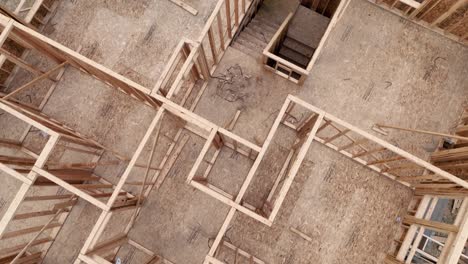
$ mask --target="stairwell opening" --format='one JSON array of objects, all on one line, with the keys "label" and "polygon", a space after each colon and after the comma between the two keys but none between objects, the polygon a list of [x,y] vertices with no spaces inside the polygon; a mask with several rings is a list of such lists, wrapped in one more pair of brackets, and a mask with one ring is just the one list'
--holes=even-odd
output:
[{"label": "stairwell opening", "polygon": [[269,42],[263,53],[263,63],[266,68],[287,79],[301,85],[309,73],[320,52],[329,33],[336,23],[338,18],[342,13],[348,1],[344,0],[304,0],[298,3],[296,10],[288,15]]}]

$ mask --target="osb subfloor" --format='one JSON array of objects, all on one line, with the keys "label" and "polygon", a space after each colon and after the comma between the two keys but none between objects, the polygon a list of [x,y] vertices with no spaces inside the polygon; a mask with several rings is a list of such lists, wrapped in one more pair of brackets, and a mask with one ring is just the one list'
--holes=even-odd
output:
[{"label": "osb subfloor", "polygon": [[[194,16],[169,1],[62,1],[55,15],[42,32],[62,44],[75,50],[80,49],[80,53],[106,66],[147,87],[152,88],[177,44],[183,37],[196,38],[217,3],[213,1],[188,1],[189,4],[200,10],[198,15]],[[68,68],[45,108],[44,112],[86,135],[93,138],[125,155],[132,155],[155,113],[152,109],[134,100],[129,100],[128,96],[114,90],[74,69]],[[70,218],[45,258],[44,263],[71,263],[77,255],[96,220],[100,210],[83,201],[75,206]],[[6,186],[1,191],[0,207],[2,215],[17,190],[17,181],[5,182]],[[52,83],[42,82],[43,87],[37,87],[21,94],[19,98],[39,104],[47,89]],[[121,173],[125,167],[121,165],[104,168],[98,168],[97,172],[115,183],[117,172]],[[23,134],[24,125],[8,126],[8,130],[1,128],[2,132],[9,132],[6,138],[17,139]],[[12,83],[12,87],[17,87],[34,77],[20,70],[18,76]],[[29,56],[27,60],[45,71],[50,65]],[[123,225],[120,223],[129,219],[125,217],[109,224],[117,230]],[[0,115],[0,123],[5,124],[12,124],[6,115]]]},{"label": "osb subfloor", "polygon": [[204,1],[198,0],[191,0],[185,2],[198,10],[197,16],[192,15],[170,1],[165,0],[117,1],[101,0],[97,1],[62,1],[53,19],[44,30],[45,34],[71,48],[75,49],[82,45],[83,50],[90,48],[94,49],[90,58],[123,75],[146,86],[152,88],[163,69],[176,44],[184,37],[194,39],[198,36],[206,21],[211,14],[217,1],[213,0]]},{"label": "osb subfloor", "polygon": [[[228,211],[228,207],[196,190],[185,183],[187,176],[199,153],[204,144],[204,140],[198,139],[192,137],[160,189],[153,191],[145,203],[141,214],[130,233],[129,237],[153,251],[163,256],[174,263],[202,263],[209,249],[208,240],[215,237]],[[120,252],[119,257],[125,259],[126,255]],[[136,260],[131,259],[133,264],[140,263]],[[221,173],[217,169],[214,173]]]},{"label": "osb subfloor", "polygon": [[[371,171],[362,169],[359,165],[318,143],[313,143],[307,158],[307,168],[301,170],[294,183],[273,226],[269,228],[241,213],[237,214],[226,234],[226,240],[249,252],[254,252],[255,256],[269,263],[291,263],[307,264],[312,260],[316,263],[381,263],[391,241],[398,228],[397,217],[403,213],[411,195],[410,190],[376,174]],[[220,259],[233,264],[233,251],[224,249],[220,253]],[[308,241],[290,231],[291,226],[310,237],[313,241]]]},{"label": "osb subfloor", "polygon": [[[228,92],[219,79],[212,80],[195,112],[222,126],[233,117],[237,109],[243,111],[233,132],[259,144],[263,142],[287,94],[293,94],[351,123],[372,133],[371,126],[378,122],[445,132],[454,126],[468,93],[468,49],[385,11],[363,0],[354,0],[330,36],[320,58],[303,86],[299,87],[263,69],[257,60],[229,47],[215,74],[220,77],[237,64],[242,68],[242,74]],[[361,168],[352,162],[318,144],[314,143],[273,227],[269,228],[239,213],[227,235],[233,243],[271,263],[307,263],[311,260],[321,263],[379,263],[387,250],[397,224],[395,220],[407,206],[411,193],[407,188]],[[195,17],[170,2],[160,1],[64,1],[44,33],[75,50],[80,46],[90,58],[150,88],[154,85],[174,47],[182,36],[196,39],[216,1],[186,1],[201,12]],[[186,175],[202,144],[191,139],[181,155],[188,163],[176,162],[177,171],[173,172],[159,191],[152,193],[130,235],[135,240],[178,264],[199,263],[208,249],[208,240],[216,235],[227,211],[224,205],[184,184]],[[46,112],[81,131],[130,155],[134,150],[154,114],[153,110],[105,88],[92,79],[84,79],[75,71],[68,71],[46,108]],[[97,209],[83,201],[77,205],[43,263],[70,263],[81,248],[98,215]],[[437,146],[437,138],[392,131],[388,137],[380,136],[424,157]],[[313,238],[314,242],[307,242],[290,232],[288,227],[295,227]],[[261,173],[254,183],[254,189],[263,190],[261,183],[269,173]],[[254,204],[263,193],[248,192],[246,199]],[[216,175],[227,177],[230,167],[218,168]],[[9,200],[12,194],[3,187],[0,198]],[[282,6],[284,1],[266,1],[268,7]],[[268,159],[266,163],[276,167],[280,160]],[[225,164],[233,165],[232,156],[225,155]],[[274,144],[280,152],[282,143],[278,138]],[[111,223],[111,227],[125,222],[123,218]]]},{"label": "osb subfloor", "polygon": [[[220,79],[212,80],[195,112],[218,124],[223,124],[239,110],[243,111],[234,132],[254,142],[263,142],[277,113],[287,94],[294,94],[316,106],[424,158],[437,147],[439,138],[408,133],[391,131],[387,137],[370,130],[374,123],[390,124],[448,132],[455,125],[468,96],[467,67],[468,49],[460,45],[384,11],[365,1],[353,1],[334,30],[310,76],[302,87],[295,86],[287,81],[263,69],[258,58],[252,58],[238,50],[232,48],[227,51],[215,73],[217,77],[235,76],[230,83]],[[282,209],[283,213],[271,230],[242,215],[234,223],[226,236],[235,244],[270,263],[306,263],[313,258],[318,263],[380,263],[388,250],[397,226],[396,217],[402,214],[410,199],[411,191],[397,184],[364,169],[315,143],[307,158],[313,163],[309,177],[289,193],[288,202]],[[288,231],[292,225],[312,237],[314,241],[310,243]],[[215,112],[210,109],[220,105],[224,105]],[[257,182],[266,182],[266,177]]]}]

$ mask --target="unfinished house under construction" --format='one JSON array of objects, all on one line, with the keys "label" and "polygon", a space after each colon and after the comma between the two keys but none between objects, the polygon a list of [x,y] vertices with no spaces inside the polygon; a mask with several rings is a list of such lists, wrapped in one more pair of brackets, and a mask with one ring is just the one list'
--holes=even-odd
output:
[{"label": "unfinished house under construction", "polygon": [[0,10],[0,264],[65,264],[255,264],[430,263],[445,264],[468,263],[468,40],[468,0],[146,0],[138,1],[96,0],[2,0]]}]

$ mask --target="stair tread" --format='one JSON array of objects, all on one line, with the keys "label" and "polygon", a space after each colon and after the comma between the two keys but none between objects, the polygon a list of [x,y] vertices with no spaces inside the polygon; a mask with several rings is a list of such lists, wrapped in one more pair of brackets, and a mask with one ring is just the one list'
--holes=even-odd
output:
[{"label": "stair tread", "polygon": [[269,41],[266,36],[261,33],[254,30],[252,28],[246,27],[241,34],[245,33],[253,37],[266,44],[268,44]]},{"label": "stair tread", "polygon": [[286,37],[283,42],[282,45],[283,45],[295,51],[300,53],[309,58],[311,58],[315,50],[311,47],[304,44],[294,39],[287,37]]},{"label": "stair tread", "polygon": [[277,29],[281,26],[272,21],[269,21],[269,20],[258,15],[257,15],[252,19],[257,21],[258,21],[258,22],[266,25],[273,29],[277,30]]},{"label": "stair tread", "polygon": [[263,30],[259,27],[256,25],[250,25],[250,23],[248,27],[252,29],[254,31],[258,32],[263,35],[264,35],[268,42],[273,38],[274,35],[275,34],[269,31]]},{"label": "stair tread", "polygon": [[282,47],[281,47],[279,52],[279,56],[304,68],[306,68],[309,61],[309,58],[295,51],[284,46]]},{"label": "stair tread", "polygon": [[268,44],[261,40],[256,37],[255,37],[248,33],[243,31],[244,32],[241,32],[239,36],[240,38],[251,42],[255,44],[261,48],[263,50],[266,46]]},{"label": "stair tread", "polygon": [[237,42],[234,42],[231,46],[237,50],[238,50],[243,53],[254,58],[256,58],[260,55],[254,51],[250,49],[250,48],[243,45]]},{"label": "stair tread", "polygon": [[273,36],[276,33],[277,29],[273,28],[254,19],[248,25],[248,27],[253,26],[258,28],[260,32],[267,32],[272,34]]},{"label": "stair tread", "polygon": [[257,52],[262,53],[263,49],[263,47],[247,38],[245,37],[246,36],[241,34],[241,35],[238,36],[235,42],[236,42],[251,49],[252,50]]},{"label": "stair tread", "polygon": [[330,19],[310,9],[306,8],[302,6],[299,6],[288,28],[287,36],[296,40],[304,44],[313,48],[317,48],[328,26]]}]

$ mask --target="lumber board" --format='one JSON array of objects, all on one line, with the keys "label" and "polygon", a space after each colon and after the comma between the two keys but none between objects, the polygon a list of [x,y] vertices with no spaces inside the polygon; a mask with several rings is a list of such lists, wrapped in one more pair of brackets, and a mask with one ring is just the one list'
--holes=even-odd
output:
[{"label": "lumber board", "polygon": [[409,215],[406,215],[403,220],[406,223],[420,225],[433,230],[445,233],[451,232],[455,233],[459,231],[459,229],[457,226],[450,224],[428,220],[417,218],[413,216]]},{"label": "lumber board", "polygon": [[198,14],[198,10],[197,10],[191,6],[184,2],[180,0],[169,0],[173,3],[182,8],[188,12],[195,16]]}]

